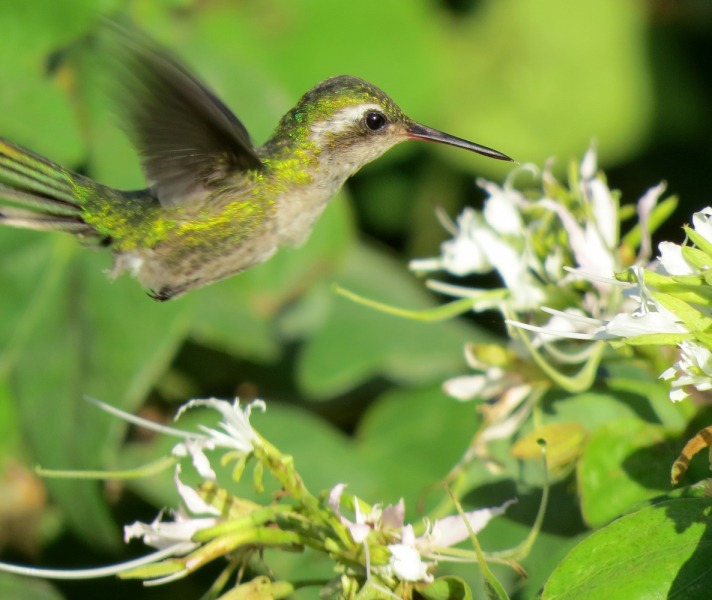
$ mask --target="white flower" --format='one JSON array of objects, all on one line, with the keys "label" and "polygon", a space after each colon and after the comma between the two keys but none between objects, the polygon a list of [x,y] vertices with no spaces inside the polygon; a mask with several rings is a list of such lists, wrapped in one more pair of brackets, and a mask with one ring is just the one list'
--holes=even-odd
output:
[{"label": "white flower", "polygon": [[659,265],[663,267],[665,273],[670,275],[683,276],[690,276],[699,275],[702,271],[695,266],[689,263],[683,256],[681,246],[670,242],[661,242],[658,247],[660,252]]},{"label": "white flower", "polygon": [[394,573],[399,579],[407,581],[432,581],[433,577],[427,573],[428,569],[434,564],[422,561],[421,555],[419,551],[415,546],[416,541],[411,525],[406,525],[401,532],[401,543],[387,545],[392,555],[389,560],[389,565]]},{"label": "white flower", "polygon": [[[437,552],[437,547],[448,547],[459,543],[469,538],[470,534],[464,519],[459,515],[453,515],[434,522],[429,532],[417,539],[416,543],[426,555],[430,552]],[[492,518],[502,515],[510,505],[517,502],[513,499],[498,507],[481,509],[465,513],[466,518],[475,534],[482,530]]]},{"label": "white flower", "polygon": [[[453,515],[434,522],[422,536],[415,538],[411,524],[402,527],[400,543],[392,544],[388,546],[391,553],[389,564],[393,571],[400,579],[408,581],[432,581],[432,576],[426,571],[437,562],[444,560],[440,552],[444,548],[452,546],[470,538],[470,533],[464,519],[459,515]],[[509,500],[499,507],[481,509],[465,513],[466,518],[475,534],[482,530],[491,519],[504,513],[508,507],[517,500]],[[424,556],[434,562],[422,561]]]},{"label": "white flower", "polygon": [[[409,267],[416,271],[446,270],[454,275],[462,276],[474,273],[486,273],[496,268],[512,297],[511,304],[517,310],[527,310],[540,305],[546,296],[541,281],[534,276],[532,271],[544,275],[548,272],[540,263],[530,245],[529,234],[520,212],[522,208],[531,204],[522,194],[513,187],[514,177],[523,171],[537,172],[533,165],[524,165],[510,174],[502,187],[480,178],[476,183],[490,194],[481,214],[471,208],[466,208],[457,219],[457,226],[449,221],[442,223],[455,237],[441,244],[441,256],[437,258],[420,259],[411,261]],[[552,263],[550,267],[555,269],[556,265]]]},{"label": "white flower", "polygon": [[[557,213],[568,236],[570,245],[578,265],[585,271],[604,277],[612,277],[617,267],[617,260],[613,253],[612,248],[606,243],[606,238],[610,236],[610,223],[606,223],[602,226],[590,219],[582,227],[573,215],[561,204],[554,200],[546,198],[537,202],[537,205]],[[600,286],[600,282],[593,282],[596,287]]]},{"label": "white flower", "polygon": [[707,391],[712,389],[712,352],[708,349],[693,341],[685,340],[679,346],[681,350],[680,360],[660,375],[662,379],[669,380],[673,379],[679,370],[683,372],[671,383],[672,387],[669,398],[674,402],[682,400],[690,395],[681,388],[690,384],[700,391]]},{"label": "white flower", "polygon": [[[660,258],[660,264],[666,273],[670,275],[685,276],[694,276],[702,274],[702,270],[687,261],[683,255],[681,246],[670,242],[663,242],[659,244]],[[696,232],[712,244],[712,208],[708,207],[701,211],[693,214],[693,225]]]},{"label": "white flower", "polygon": [[373,506],[370,512],[366,514],[362,513],[358,499],[354,497],[354,508],[355,522],[350,521],[341,515],[340,510],[341,497],[346,484],[341,483],[333,487],[329,496],[329,507],[339,516],[340,522],[349,529],[354,542],[359,543],[363,542],[372,530],[381,530],[385,531],[402,529],[404,520],[404,502],[402,498],[395,506],[389,505],[385,508],[378,504]]},{"label": "white flower", "polygon": [[487,257],[482,244],[481,235],[488,228],[480,214],[470,208],[466,208],[457,219],[457,225],[453,226],[455,230],[455,237],[441,244],[441,257],[433,259],[418,259],[410,262],[409,268],[416,271],[423,271],[446,270],[455,275],[462,276],[473,273],[486,273],[493,268]]},{"label": "white flower", "polygon": [[645,334],[662,333],[669,334],[688,333],[687,329],[674,314],[658,303],[644,285],[643,267],[631,267],[636,274],[637,284],[628,284],[612,279],[607,280],[598,276],[578,271],[576,273],[585,277],[595,278],[600,282],[624,287],[624,294],[639,304],[638,308],[630,314],[626,313],[619,313],[607,321],[598,319],[584,318],[577,315],[542,307],[546,312],[575,321],[582,320],[599,326],[587,333],[557,330],[525,324],[510,320],[504,321],[510,325],[542,334],[562,338],[585,340],[607,340],[618,337],[632,337]]},{"label": "white flower", "polygon": [[444,392],[450,396],[460,401],[467,401],[474,398],[485,401],[503,393],[505,390],[521,383],[521,377],[515,374],[510,373],[499,367],[492,366],[482,363],[476,356],[471,346],[467,344],[464,349],[464,353],[467,364],[472,368],[482,372],[477,374],[454,377],[444,382],[442,387]]},{"label": "white flower", "polygon": [[712,207],[707,207],[698,212],[693,214],[693,224],[695,231],[704,237],[708,242],[712,243]]},{"label": "white flower", "polygon": [[218,424],[222,431],[199,425],[200,429],[208,435],[199,437],[187,437],[185,441],[177,444],[173,449],[173,455],[178,456],[191,456],[195,467],[204,478],[214,480],[216,475],[203,451],[218,448],[226,448],[245,453],[251,452],[255,446],[261,443],[258,436],[252,428],[249,421],[253,406],[264,411],[266,407],[264,401],[256,400],[249,404],[244,409],[240,408],[239,399],[235,399],[234,404],[213,398],[204,400],[192,400],[181,407],[176,415],[175,421],[187,410],[199,406],[206,406],[220,412],[224,417]]},{"label": "white flower", "polygon": [[207,406],[220,412],[224,417],[218,424],[225,432],[199,425],[199,427],[204,433],[191,432],[167,426],[136,416],[94,399],[87,397],[86,399],[103,410],[142,427],[161,433],[183,438],[183,441],[175,445],[172,451],[173,455],[178,457],[191,456],[194,465],[199,474],[206,479],[215,480],[216,475],[203,451],[218,448],[226,448],[245,453],[250,453],[261,440],[248,421],[254,406],[264,411],[267,405],[261,400],[256,400],[240,410],[239,399],[236,398],[233,404],[218,399],[193,400],[182,406],[175,417],[176,420],[188,409],[198,406]]},{"label": "white flower", "polygon": [[649,259],[652,250],[651,245],[651,235],[649,225],[650,217],[660,197],[666,188],[665,181],[648,190],[639,200],[637,207],[641,233],[641,243],[638,257],[639,261],[644,261]]},{"label": "white flower", "polygon": [[210,436],[216,447],[230,448],[242,452],[250,452],[254,449],[254,445],[260,443],[259,437],[252,428],[249,422],[250,415],[253,407],[260,408],[263,412],[267,406],[260,400],[256,400],[247,405],[244,409],[240,409],[239,399],[235,399],[233,405],[226,401],[213,399],[203,400],[192,400],[180,408],[175,418],[176,421],[186,410],[199,406],[207,406],[220,412],[224,417],[218,424],[225,432],[218,431],[199,424],[199,428]]},{"label": "white flower", "polygon": [[178,510],[173,513],[173,521],[162,521],[163,512],[150,524],[139,522],[124,527],[124,539],[126,543],[135,538],[141,538],[144,543],[160,550],[175,546],[177,554],[187,553],[201,545],[192,541],[193,535],[198,531],[214,526],[219,521],[220,513],[217,509],[203,501],[195,490],[184,484],[180,481],[180,465],[176,465],[174,480],[178,491],[185,505],[192,514],[210,514],[216,516],[204,518],[198,518],[190,517],[183,506],[179,506]]}]

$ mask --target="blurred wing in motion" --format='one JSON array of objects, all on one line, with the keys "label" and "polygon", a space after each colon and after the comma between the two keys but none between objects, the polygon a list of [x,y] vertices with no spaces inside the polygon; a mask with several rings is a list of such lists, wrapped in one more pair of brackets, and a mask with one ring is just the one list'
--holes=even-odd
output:
[{"label": "blurred wing in motion", "polygon": [[241,171],[262,169],[263,165],[255,152],[246,128],[215,94],[165,49],[146,36],[111,22],[108,26],[112,41],[112,65],[118,86],[116,91],[117,111],[125,121],[123,125],[140,154],[142,167],[152,189],[163,206],[183,206],[200,202],[227,176]]}]

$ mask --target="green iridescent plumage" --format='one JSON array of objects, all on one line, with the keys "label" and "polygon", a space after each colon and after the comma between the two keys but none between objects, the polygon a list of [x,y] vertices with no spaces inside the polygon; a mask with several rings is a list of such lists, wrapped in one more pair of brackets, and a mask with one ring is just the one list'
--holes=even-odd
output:
[{"label": "green iridescent plumage", "polygon": [[239,272],[268,259],[279,247],[303,244],[326,205],[348,177],[393,146],[408,139],[422,139],[453,145],[503,160],[512,160],[497,152],[420,125],[408,118],[384,92],[363,80],[348,76],[334,77],[315,86],[281,120],[270,139],[261,147],[254,147],[244,126],[207,87],[166,51],[142,35],[111,24],[108,28],[119,91],[118,111],[137,150],[149,185],[145,190],[125,192],[106,187],[0,138],[0,224],[34,229],[64,231],[111,246],[115,259],[115,275],[129,269],[157,300],[165,300]]}]

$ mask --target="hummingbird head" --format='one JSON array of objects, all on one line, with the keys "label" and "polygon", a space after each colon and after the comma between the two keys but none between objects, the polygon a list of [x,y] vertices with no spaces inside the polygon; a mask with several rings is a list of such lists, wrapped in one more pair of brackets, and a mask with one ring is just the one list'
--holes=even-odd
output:
[{"label": "hummingbird head", "polygon": [[377,87],[361,79],[350,76],[338,76],[326,80],[318,84],[303,96],[294,108],[283,118],[278,131],[303,146],[309,146],[319,153],[320,165],[332,171],[335,176],[348,177],[395,145],[408,140],[422,140],[448,144],[502,160],[513,160],[499,152],[416,123],[401,110],[390,97]]}]

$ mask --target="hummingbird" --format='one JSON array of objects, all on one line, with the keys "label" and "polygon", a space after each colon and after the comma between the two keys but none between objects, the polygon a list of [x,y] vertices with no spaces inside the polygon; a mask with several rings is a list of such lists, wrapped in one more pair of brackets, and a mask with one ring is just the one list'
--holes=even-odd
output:
[{"label": "hummingbird", "polygon": [[282,118],[269,139],[263,145],[255,147],[245,126],[206,85],[169,51],[144,35],[125,31],[119,33],[113,73],[118,92],[115,104],[124,129],[138,152],[148,188],[136,191],[122,191],[105,186],[0,137],[0,224],[42,231],[61,231],[112,250],[114,262],[112,277],[130,271],[157,301],[165,301],[239,273],[269,259],[281,247],[297,247],[305,242],[324,208],[351,175],[401,142],[421,140],[450,145],[500,160],[513,161],[498,151],[420,125],[405,114],[386,93],[363,79],[347,75],[333,77],[315,85]]}]

